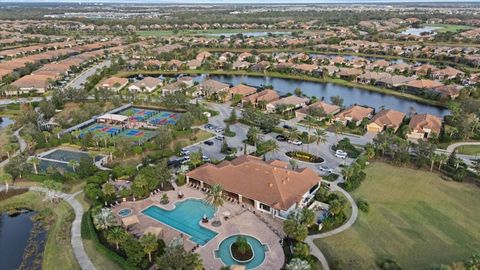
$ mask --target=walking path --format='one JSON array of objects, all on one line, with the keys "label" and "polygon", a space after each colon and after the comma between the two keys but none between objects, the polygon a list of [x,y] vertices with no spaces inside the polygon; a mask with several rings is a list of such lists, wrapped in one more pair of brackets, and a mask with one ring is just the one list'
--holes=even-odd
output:
[{"label": "walking path", "polygon": [[[22,128],[20,128],[13,133],[13,134],[18,140],[18,144],[19,142],[20,149],[15,152],[15,153],[11,155],[11,157],[15,157],[16,156],[25,150],[27,146],[26,142],[21,137],[19,133]],[[9,161],[11,159],[5,159],[4,161],[0,162],[0,168],[1,168],[6,165]]]},{"label": "walking path", "polygon": [[329,183],[330,183],[330,191],[337,191],[343,194],[349,202],[351,206],[352,210],[351,216],[348,221],[339,227],[333,230],[326,232],[308,236],[305,241],[309,245],[312,255],[318,258],[322,265],[322,270],[328,270],[330,269],[327,261],[325,257],[319,248],[314,244],[313,240],[323,238],[329,237],[340,233],[350,228],[354,224],[358,217],[358,208],[355,201],[348,192],[343,189],[336,184],[342,181],[338,180],[334,182],[323,181]]},{"label": "walking path", "polygon": [[447,153],[452,153],[457,147],[471,145],[480,145],[480,142],[457,142],[459,143],[454,143],[448,146],[446,150]]},{"label": "walking path", "polygon": [[[82,270],[94,270],[96,269],[92,262],[88,256],[84,248],[83,243],[81,236],[81,222],[84,212],[83,208],[79,202],[74,197],[83,191],[79,191],[79,192],[71,194],[60,192],[55,192],[58,196],[66,201],[73,209],[75,214],[75,218],[72,223],[71,234],[71,245],[76,259]],[[31,191],[46,193],[49,191],[45,188],[32,186],[32,187],[27,188]],[[9,189],[21,189],[25,187],[10,186]],[[0,191],[4,191],[5,187],[4,185],[0,185]]]}]

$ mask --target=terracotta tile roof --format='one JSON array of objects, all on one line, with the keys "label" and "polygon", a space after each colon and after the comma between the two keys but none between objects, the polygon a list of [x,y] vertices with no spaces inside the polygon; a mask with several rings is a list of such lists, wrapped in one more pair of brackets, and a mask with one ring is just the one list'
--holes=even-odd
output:
[{"label": "terracotta tile roof", "polygon": [[306,107],[300,109],[296,112],[307,114],[308,114],[309,107],[310,108],[315,108],[324,109],[322,110],[326,113],[324,114],[333,114],[337,113],[340,109],[340,107],[336,105],[330,104],[322,101],[318,101]]},{"label": "terracotta tile roof", "polygon": [[341,112],[336,115],[335,119],[342,121],[349,120],[346,118],[350,118],[354,121],[360,121],[372,114],[374,110],[371,108],[364,107],[356,105],[353,106]]},{"label": "terracotta tile roof", "polygon": [[439,82],[431,80],[426,79],[422,79],[420,80],[413,80],[406,83],[406,86],[413,88],[422,89],[432,89],[438,87],[443,86],[443,84]]},{"label": "terracotta tile roof", "polygon": [[215,80],[209,79],[202,82],[197,85],[197,89],[201,90],[205,90],[209,92],[217,92],[225,90],[229,88],[230,87],[229,85]]},{"label": "terracotta tile roof", "polygon": [[243,98],[243,101],[246,102],[250,102],[255,103],[263,100],[267,102],[267,103],[275,100],[279,99],[279,96],[277,92],[271,89],[266,89],[262,91]]},{"label": "terracotta tile roof", "polygon": [[441,130],[442,122],[440,118],[436,116],[428,114],[417,114],[413,116],[412,116],[410,121],[409,126],[412,130],[420,133],[424,132],[424,129],[429,129],[434,133],[439,134]]},{"label": "terracotta tile roof", "polygon": [[105,87],[109,88],[114,87],[114,85],[118,83],[119,85],[123,85],[128,83],[128,79],[124,78],[116,77],[110,77],[100,82],[97,86],[100,87]]},{"label": "terracotta tile roof", "polygon": [[289,105],[297,105],[305,103],[306,103],[310,100],[308,98],[304,98],[293,95],[289,96],[288,96],[275,101],[273,101],[269,104],[276,105],[282,104]]},{"label": "terracotta tile roof", "polygon": [[242,84],[237,85],[229,89],[229,91],[232,95],[239,94],[245,96],[246,96],[257,93],[256,92],[256,88]]},{"label": "terracotta tile roof", "polygon": [[382,110],[375,115],[371,120],[370,123],[374,123],[381,127],[394,128],[398,128],[401,124],[405,116],[405,114],[399,111],[388,109],[386,110]]},{"label": "terracotta tile roof", "polygon": [[30,74],[32,75],[28,75],[24,76],[17,80],[12,83],[12,85],[18,86],[20,88],[46,88],[48,85],[48,80],[50,79],[54,80],[56,78],[55,77],[47,75],[38,75]]},{"label": "terracotta tile roof", "polygon": [[162,84],[162,80],[152,77],[146,77],[143,79],[138,81],[133,84],[134,85],[140,88],[143,87],[151,88],[155,88]]},{"label": "terracotta tile roof", "polygon": [[311,169],[307,168],[299,170],[291,170],[286,168],[286,163],[279,161],[264,162],[261,158],[246,155],[241,156],[230,162],[225,161],[217,165],[210,164],[206,164],[188,173],[187,176],[194,179],[202,181],[210,185],[216,184],[220,184],[226,191],[241,195],[248,198],[259,201],[275,208],[282,210],[287,210],[293,205],[301,200],[302,196],[306,193],[314,186],[320,182],[321,178]]}]

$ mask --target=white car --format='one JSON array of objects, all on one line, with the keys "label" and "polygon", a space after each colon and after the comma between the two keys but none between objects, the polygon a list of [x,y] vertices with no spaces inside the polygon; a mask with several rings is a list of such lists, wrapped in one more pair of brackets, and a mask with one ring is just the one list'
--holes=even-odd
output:
[{"label": "white car", "polygon": [[335,156],[339,158],[346,159],[348,154],[345,151],[341,150],[337,150],[335,154]]},{"label": "white car", "polygon": [[318,167],[321,172],[329,173],[329,174],[333,173],[333,169],[332,169],[327,166],[320,165],[319,167],[318,165]]},{"label": "white car", "polygon": [[293,144],[299,146],[297,145],[302,145],[302,142],[298,140],[288,140],[289,143]]}]

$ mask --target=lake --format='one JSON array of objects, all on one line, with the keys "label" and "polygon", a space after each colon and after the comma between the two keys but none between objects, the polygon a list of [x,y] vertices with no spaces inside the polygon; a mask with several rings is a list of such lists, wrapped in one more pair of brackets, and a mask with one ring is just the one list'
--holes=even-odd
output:
[{"label": "lake", "polygon": [[266,31],[257,31],[255,32],[240,32],[220,33],[215,33],[207,34],[207,36],[211,36],[218,37],[222,36],[229,37],[234,36],[238,34],[242,34],[244,36],[248,36],[248,37],[252,36],[255,37],[259,37],[268,36],[269,34],[278,35],[289,35],[292,33],[290,32],[282,32],[276,31],[272,32]]},{"label": "lake", "polygon": [[0,123],[0,128],[3,128],[8,126],[14,123],[14,120],[13,120],[9,118],[4,116],[0,116],[2,120]]},{"label": "lake", "polygon": [[[348,106],[354,104],[370,106],[378,110],[383,106],[386,108],[398,110],[408,114],[413,107],[417,113],[427,113],[440,116],[448,115],[448,109],[440,107],[429,105],[406,99],[386,94],[366,90],[356,87],[347,87],[339,84],[314,82],[291,79],[268,77],[238,76],[212,75],[209,78],[234,85],[245,83],[252,86],[259,87],[263,85],[272,85],[274,89],[282,95],[289,93],[293,93],[295,88],[300,88],[304,94],[310,97],[314,96],[320,99],[323,98],[329,103],[331,96],[341,96],[344,100],[344,106]],[[203,75],[196,78],[196,80],[201,80],[206,76]]]},{"label": "lake", "polygon": [[401,32],[401,34],[406,35],[422,36],[421,35],[421,33],[425,33],[426,32],[431,34],[435,34],[435,30],[440,29],[440,27],[434,27],[424,26],[426,27],[416,28],[409,28]]},{"label": "lake", "polygon": [[[31,219],[35,214],[35,212],[29,211],[23,211],[11,216],[5,213],[0,213],[0,269],[18,269],[21,265],[23,269],[41,269],[41,262],[46,235],[46,231],[42,229],[37,231],[35,235],[31,235],[34,228],[34,223]],[[24,251],[28,250],[28,256],[24,256]],[[40,258],[40,266],[36,261]],[[28,240],[32,237],[31,241]]]}]

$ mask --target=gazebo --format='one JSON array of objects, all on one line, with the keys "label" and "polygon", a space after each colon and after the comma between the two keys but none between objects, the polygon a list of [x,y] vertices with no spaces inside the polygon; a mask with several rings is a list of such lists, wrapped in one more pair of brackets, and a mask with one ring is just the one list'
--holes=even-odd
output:
[{"label": "gazebo", "polygon": [[139,220],[137,216],[135,215],[130,215],[132,216],[127,216],[129,217],[122,218],[122,222],[125,228],[127,228],[132,225],[140,223],[139,222]]}]

